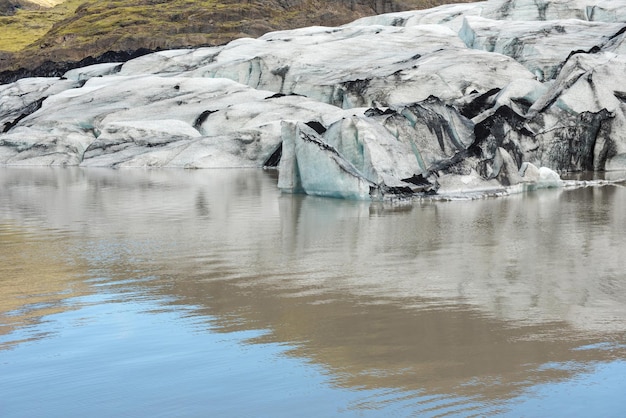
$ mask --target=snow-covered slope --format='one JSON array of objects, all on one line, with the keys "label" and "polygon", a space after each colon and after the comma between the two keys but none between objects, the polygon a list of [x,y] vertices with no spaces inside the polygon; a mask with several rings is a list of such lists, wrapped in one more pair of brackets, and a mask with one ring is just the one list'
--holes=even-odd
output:
[{"label": "snow-covered slope", "polygon": [[313,27],[270,33],[258,39],[240,39],[220,47],[165,51],[147,55],[122,64],[107,64],[69,71],[63,79],[24,79],[0,88],[0,165],[57,165],[209,168],[213,167],[278,166],[281,190],[339,197],[374,198],[398,195],[513,190],[560,185],[556,171],[626,169],[626,0],[601,1],[583,0],[491,0],[364,18],[339,28]]}]

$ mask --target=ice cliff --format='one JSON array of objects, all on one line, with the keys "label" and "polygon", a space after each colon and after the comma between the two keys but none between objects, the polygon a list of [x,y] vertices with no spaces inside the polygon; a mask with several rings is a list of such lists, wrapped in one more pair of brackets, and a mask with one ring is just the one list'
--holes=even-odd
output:
[{"label": "ice cliff", "polygon": [[379,198],[420,194],[518,190],[560,185],[556,171],[626,170],[626,0],[489,0],[365,18],[340,27],[313,27],[270,33],[256,39],[240,39],[219,47],[163,51],[118,64],[102,64],[69,71],[63,78],[31,78],[0,86],[0,165],[67,165],[119,167],[279,167],[278,185],[283,191],[349,198]]}]

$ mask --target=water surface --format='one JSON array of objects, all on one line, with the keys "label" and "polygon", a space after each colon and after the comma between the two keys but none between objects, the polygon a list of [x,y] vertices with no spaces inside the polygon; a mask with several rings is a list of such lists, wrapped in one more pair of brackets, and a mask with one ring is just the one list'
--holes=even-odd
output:
[{"label": "water surface", "polygon": [[626,237],[626,189],[619,185],[543,191],[495,199],[404,204],[369,203],[280,194],[276,188],[276,172],[255,170],[131,170],[0,168],[0,417],[148,417],[515,416],[622,416],[626,413]]}]

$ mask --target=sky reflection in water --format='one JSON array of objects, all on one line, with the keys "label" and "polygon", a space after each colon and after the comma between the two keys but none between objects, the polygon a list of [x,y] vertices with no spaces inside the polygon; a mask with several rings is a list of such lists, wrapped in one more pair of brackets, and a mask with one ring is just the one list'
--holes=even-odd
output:
[{"label": "sky reflection in water", "polygon": [[473,202],[421,203],[391,206],[278,194],[273,174],[254,170],[192,171],[2,169],[0,203],[0,415],[9,417],[100,416],[432,416],[447,415],[571,416],[624,415],[626,287],[623,260],[626,190],[613,186],[572,191],[546,191],[524,196]]}]

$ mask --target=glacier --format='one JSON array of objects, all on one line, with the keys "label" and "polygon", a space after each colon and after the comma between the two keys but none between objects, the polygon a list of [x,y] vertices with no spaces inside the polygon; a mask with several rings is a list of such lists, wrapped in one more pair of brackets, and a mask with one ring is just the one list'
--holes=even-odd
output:
[{"label": "glacier", "polygon": [[157,52],[122,63],[99,64],[69,71],[61,78],[27,78],[0,86],[0,164],[99,167],[177,167],[182,168],[277,167],[279,188],[285,192],[358,199],[510,193],[565,185],[558,173],[582,171],[626,171],[626,0],[489,0],[481,2],[445,5],[429,9],[366,17],[340,27],[312,27],[269,33],[256,39],[239,39],[222,46]]}]

